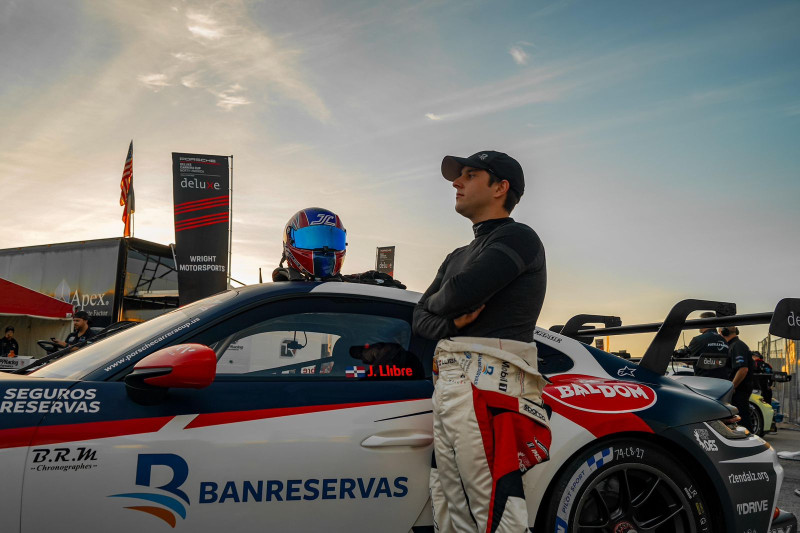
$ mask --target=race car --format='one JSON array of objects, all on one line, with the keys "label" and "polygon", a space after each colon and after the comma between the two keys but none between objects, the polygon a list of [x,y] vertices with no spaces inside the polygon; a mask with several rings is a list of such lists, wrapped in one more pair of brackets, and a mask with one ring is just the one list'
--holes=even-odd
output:
[{"label": "race car", "polygon": [[753,432],[759,436],[763,436],[768,432],[777,431],[774,421],[774,411],[772,406],[764,400],[763,396],[754,392],[749,398],[750,416],[753,427]]},{"label": "race car", "polygon": [[[767,403],[758,391],[754,391],[749,398],[750,415],[753,433],[762,437],[768,432],[777,432],[776,420],[774,418],[775,413],[771,404]],[[680,362],[676,362],[672,361],[666,375],[671,376],[694,376],[694,366]],[[633,357],[631,360],[636,361]]]},{"label": "race car", "polygon": [[[42,359],[32,368],[0,376],[0,493],[5,494],[0,532],[87,531],[347,531],[416,532],[433,530],[428,489],[432,445],[431,366],[434,343],[413,335],[410,319],[419,294],[404,290],[347,283],[284,282],[235,289],[170,312],[60,358]],[[535,333],[542,373],[551,381],[543,391],[554,434],[548,460],[524,475],[531,528],[538,532],[630,532],[795,531],[796,517],[775,508],[783,473],[773,450],[759,437],[740,431],[725,399],[730,390],[699,378],[669,379],[651,356],[637,366],[564,335],[539,328]]]}]

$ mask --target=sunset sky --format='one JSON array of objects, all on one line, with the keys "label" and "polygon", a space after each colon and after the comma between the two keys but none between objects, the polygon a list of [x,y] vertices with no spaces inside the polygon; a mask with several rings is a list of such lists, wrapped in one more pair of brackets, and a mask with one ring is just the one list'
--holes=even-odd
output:
[{"label": "sunset sky", "polygon": [[[547,249],[549,283],[540,325],[548,327],[578,313],[616,314],[626,323],[661,321],[674,302],[689,297],[737,302],[740,313],[770,311],[781,297],[800,296],[800,2],[468,1],[352,1],[6,0],[0,3],[0,182],[2,186],[0,248],[120,236],[119,182],[129,141],[134,140],[135,236],[164,244],[174,242],[170,152],[233,155],[233,278],[256,283],[260,266],[268,277],[280,258],[282,226],[301,207],[321,206],[339,213],[349,233],[345,273],[373,269],[376,245],[397,245],[396,276],[414,290],[424,291],[447,253],[471,240],[471,223],[454,212],[454,188],[438,173],[442,157],[492,149],[506,152],[520,160],[526,175],[526,193],[512,217],[535,228]],[[766,327],[745,329],[743,338],[754,348]]]}]

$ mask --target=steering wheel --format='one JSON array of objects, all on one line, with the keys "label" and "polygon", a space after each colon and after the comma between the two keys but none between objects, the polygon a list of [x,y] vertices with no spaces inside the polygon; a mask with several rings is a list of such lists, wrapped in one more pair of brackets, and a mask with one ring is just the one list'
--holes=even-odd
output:
[{"label": "steering wheel", "polygon": [[46,340],[40,340],[36,343],[47,353],[53,353],[59,350],[61,347],[55,344],[54,342]]}]

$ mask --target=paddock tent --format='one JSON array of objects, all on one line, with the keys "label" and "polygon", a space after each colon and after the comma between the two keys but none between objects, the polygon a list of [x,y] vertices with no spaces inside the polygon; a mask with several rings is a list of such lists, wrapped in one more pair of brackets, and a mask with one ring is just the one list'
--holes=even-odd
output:
[{"label": "paddock tent", "polygon": [[15,328],[15,337],[20,347],[20,355],[38,357],[45,355],[44,350],[36,344],[36,340],[48,340],[52,337],[64,340],[72,329],[72,320],[73,306],[65,302],[37,292],[4,279],[0,278],[0,335],[4,333],[6,327],[10,325]]}]

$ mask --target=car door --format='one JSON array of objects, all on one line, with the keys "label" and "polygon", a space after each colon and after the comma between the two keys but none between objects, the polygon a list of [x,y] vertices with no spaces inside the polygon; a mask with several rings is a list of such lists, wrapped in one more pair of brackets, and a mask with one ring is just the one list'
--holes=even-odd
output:
[{"label": "car door", "polygon": [[[410,333],[411,307],[397,303],[309,295],[273,302],[220,319],[188,340],[211,346],[218,354],[217,377],[210,387],[200,390],[170,390],[166,398],[151,406],[133,403],[122,382],[81,382],[72,394],[98,402],[96,409],[120,414],[109,421],[93,422],[88,413],[72,412],[55,443],[39,434],[31,451],[24,489],[22,531],[41,531],[53,527],[55,515],[61,529],[140,531],[144,528],[202,531],[298,530],[409,531],[425,507],[431,452],[431,382],[401,370],[403,366],[390,363],[374,367],[351,357],[352,348],[373,344],[394,345],[406,355],[422,349]],[[45,514],[34,503],[43,494],[50,495]]]}]

